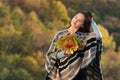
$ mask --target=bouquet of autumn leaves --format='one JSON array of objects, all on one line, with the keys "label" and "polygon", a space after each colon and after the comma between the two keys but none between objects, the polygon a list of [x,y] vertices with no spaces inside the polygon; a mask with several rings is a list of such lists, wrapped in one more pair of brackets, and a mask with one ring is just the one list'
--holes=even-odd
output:
[{"label": "bouquet of autumn leaves", "polygon": [[65,53],[67,54],[71,54],[75,53],[73,52],[82,48],[82,41],[75,35],[70,35],[64,34],[62,37],[58,38],[56,42],[54,43],[58,50],[65,50]]}]

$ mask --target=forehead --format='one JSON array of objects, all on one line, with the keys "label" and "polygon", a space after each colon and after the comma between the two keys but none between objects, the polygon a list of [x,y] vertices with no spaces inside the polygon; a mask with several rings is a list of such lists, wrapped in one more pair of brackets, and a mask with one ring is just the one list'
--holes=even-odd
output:
[{"label": "forehead", "polygon": [[81,13],[77,13],[79,14],[74,15],[80,18],[81,19],[85,19],[85,16]]}]

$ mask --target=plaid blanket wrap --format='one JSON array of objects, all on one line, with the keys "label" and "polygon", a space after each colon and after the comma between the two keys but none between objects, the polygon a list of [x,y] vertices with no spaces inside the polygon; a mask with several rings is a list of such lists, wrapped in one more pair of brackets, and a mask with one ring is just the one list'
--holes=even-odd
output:
[{"label": "plaid blanket wrap", "polygon": [[[46,60],[45,67],[47,74],[47,76],[46,80],[103,80],[103,77],[101,71],[100,65],[100,61],[102,49],[102,44],[101,40],[97,40],[95,35],[96,34],[92,32],[90,33],[83,33],[77,32],[75,33],[78,38],[83,38],[84,41],[82,41],[86,44],[84,48],[83,49],[78,51],[78,50],[74,52],[74,54],[67,56],[65,56],[59,59],[57,59],[57,53],[59,52],[53,43],[60,37],[61,37],[64,32],[68,34],[68,31],[66,30],[60,30],[62,31],[58,31],[54,37],[52,41],[49,49],[47,53],[46,54]],[[79,71],[83,69],[85,69],[86,75],[85,73],[86,77],[82,79],[82,78],[76,76],[79,75]]]}]

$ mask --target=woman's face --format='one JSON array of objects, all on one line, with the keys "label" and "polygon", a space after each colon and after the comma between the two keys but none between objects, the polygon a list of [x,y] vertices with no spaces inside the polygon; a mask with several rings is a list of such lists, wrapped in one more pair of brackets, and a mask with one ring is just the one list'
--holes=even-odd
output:
[{"label": "woman's face", "polygon": [[76,14],[72,19],[71,22],[71,26],[76,27],[74,28],[79,28],[84,24],[85,16],[81,13]]}]

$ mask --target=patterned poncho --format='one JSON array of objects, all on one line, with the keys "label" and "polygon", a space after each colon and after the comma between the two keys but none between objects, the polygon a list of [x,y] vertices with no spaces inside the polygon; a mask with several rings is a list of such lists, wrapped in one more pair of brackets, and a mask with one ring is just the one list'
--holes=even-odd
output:
[{"label": "patterned poncho", "polygon": [[[78,50],[74,52],[74,54],[67,56],[61,57],[63,58],[58,59],[57,56],[58,51],[54,44],[55,41],[60,37],[61,37],[64,32],[68,34],[69,34],[67,30],[66,29],[64,30],[58,31],[56,35],[55,35],[53,39],[50,47],[47,53],[46,54],[46,59],[45,68],[47,72],[47,80],[103,80],[100,67],[100,58],[102,50],[102,43],[96,39],[95,33],[91,32],[92,33],[85,33],[75,32],[75,35],[79,38],[83,38],[84,41],[82,41],[86,44],[85,46],[82,50]],[[82,74],[84,73],[85,73],[84,76],[86,77],[84,77],[80,74]],[[84,72],[82,73],[81,70],[84,70]],[[80,77],[81,76],[83,77]]]}]

